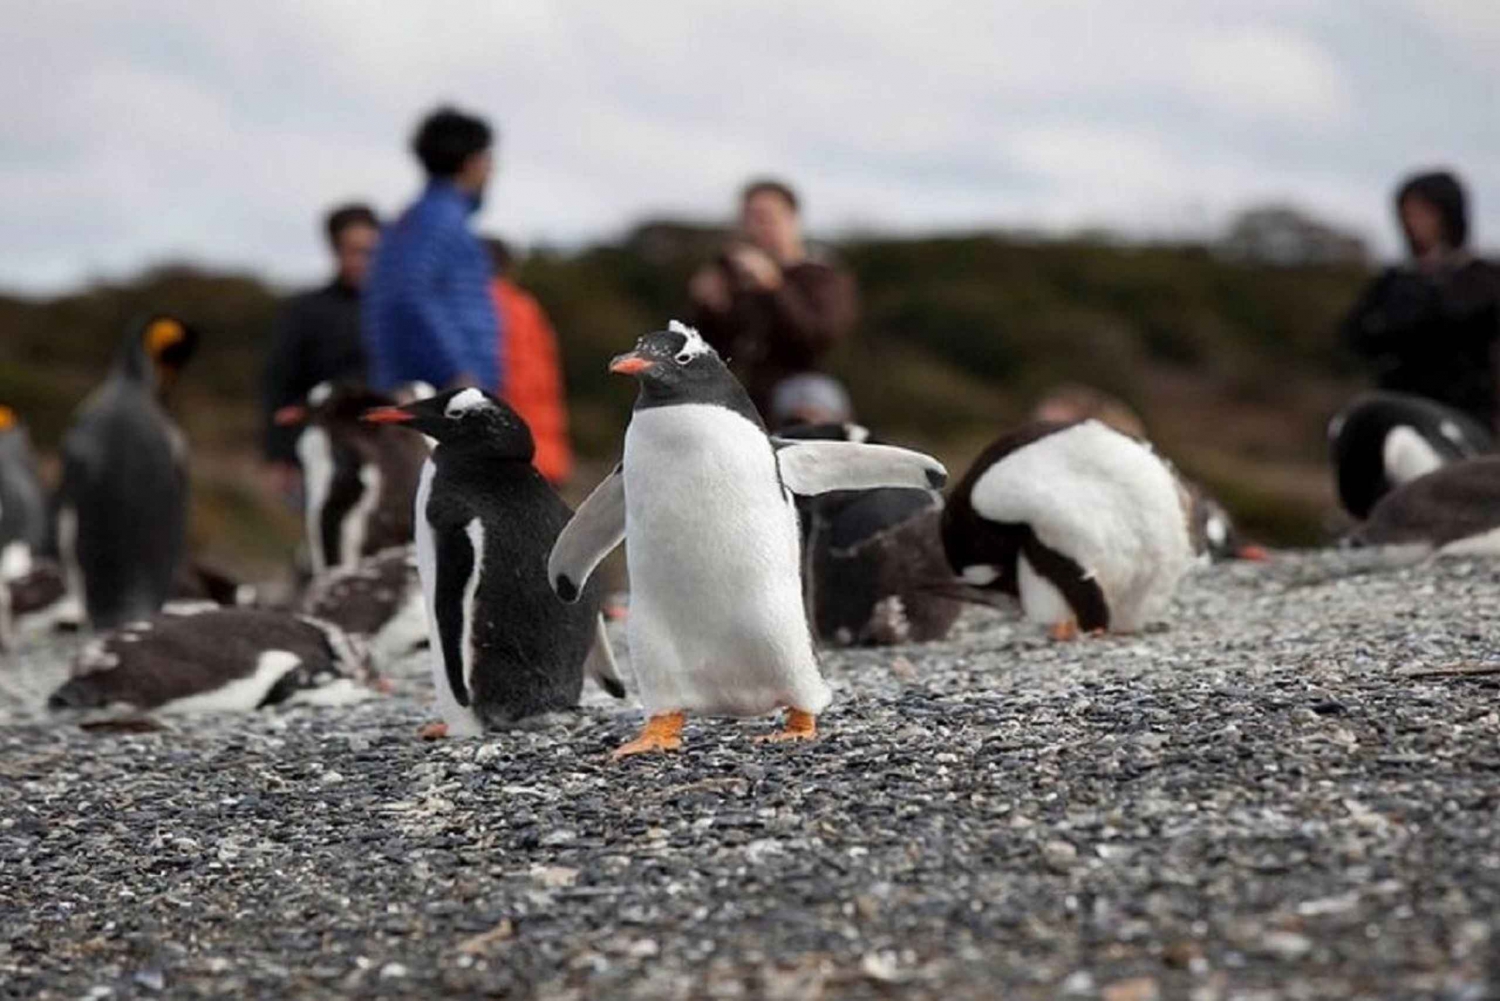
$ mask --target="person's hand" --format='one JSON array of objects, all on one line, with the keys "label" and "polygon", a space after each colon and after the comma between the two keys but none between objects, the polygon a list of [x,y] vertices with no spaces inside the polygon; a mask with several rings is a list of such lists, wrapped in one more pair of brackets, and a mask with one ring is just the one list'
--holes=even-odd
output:
[{"label": "person's hand", "polygon": [[712,312],[727,312],[731,304],[731,294],[725,274],[721,268],[710,265],[701,268],[689,281],[689,295],[694,303]]},{"label": "person's hand", "polygon": [[742,277],[751,287],[764,291],[773,291],[782,284],[782,270],[771,257],[759,249],[749,245],[741,245],[730,251],[729,258]]}]

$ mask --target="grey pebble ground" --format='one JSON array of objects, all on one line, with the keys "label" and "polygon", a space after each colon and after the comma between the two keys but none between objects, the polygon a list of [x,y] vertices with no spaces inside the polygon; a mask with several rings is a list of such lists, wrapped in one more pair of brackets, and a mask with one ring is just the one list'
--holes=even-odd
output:
[{"label": "grey pebble ground", "polygon": [[[611,764],[606,752],[633,734],[639,717],[599,703],[541,729],[430,745],[413,734],[429,717],[421,684],[362,706],[174,722],[168,731],[103,735],[14,715],[0,731],[0,996],[21,998],[232,997],[786,998],[1102,998],[1106,1001],[1500,997],[1500,674],[1413,678],[1412,672],[1497,665],[1500,563],[1455,561],[1353,574],[1364,554],[1327,553],[1205,570],[1186,582],[1168,629],[1058,646],[1007,614],[975,610],[948,643],[826,655],[837,699],[814,746],[755,746],[771,722],[696,721],[685,754]],[[10,699],[29,662],[11,660]]]}]

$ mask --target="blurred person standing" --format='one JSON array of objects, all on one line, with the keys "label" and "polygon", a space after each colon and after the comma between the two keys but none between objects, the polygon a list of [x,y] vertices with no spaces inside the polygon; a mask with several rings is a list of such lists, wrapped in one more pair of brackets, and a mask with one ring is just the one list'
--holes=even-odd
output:
[{"label": "blurred person standing", "polygon": [[1500,342],[1500,267],[1474,256],[1468,249],[1468,215],[1464,190],[1457,176],[1445,170],[1410,176],[1396,192],[1396,209],[1410,252],[1409,261],[1386,269],[1364,292],[1343,323],[1344,344],[1368,363],[1381,390],[1423,397],[1465,413],[1492,431],[1500,429],[1500,394],[1497,390],[1497,346]]},{"label": "blurred person standing", "polygon": [[450,107],[441,107],[422,120],[411,146],[428,179],[423,192],[382,235],[364,298],[364,341],[369,360],[369,382],[374,389],[389,390],[404,382],[423,381],[441,389],[465,384],[495,390],[500,383],[501,367],[496,334],[498,320],[491,295],[489,259],[467,222],[479,208],[492,170],[492,131],[485,121]]},{"label": "blurred person standing", "polygon": [[534,465],[549,482],[560,487],[572,473],[573,457],[569,435],[566,393],[556,334],[543,308],[534,296],[511,279],[513,257],[504,241],[488,237],[482,241],[489,254],[493,272],[492,293],[500,322],[500,353],[507,361],[498,394],[528,423],[536,445]]},{"label": "blurred person standing", "polygon": [[263,378],[264,453],[276,493],[287,494],[295,489],[299,473],[295,444],[299,429],[277,426],[272,417],[280,407],[303,402],[308,392],[322,381],[365,378],[365,355],[360,329],[360,297],[379,237],[379,221],[368,205],[353,203],[334,208],[325,218],[325,231],[335,262],[335,275],[327,285],[298,294],[285,302],[279,310]]},{"label": "blurred person standing", "polygon": [[761,414],[768,414],[774,386],[789,376],[817,370],[822,359],[853,327],[857,314],[857,291],[852,275],[828,258],[810,253],[803,238],[799,200],[787,183],[765,179],[750,182],[741,192],[738,234],[715,260],[701,267],[689,283],[693,322],[705,339],[718,350],[739,376]]}]

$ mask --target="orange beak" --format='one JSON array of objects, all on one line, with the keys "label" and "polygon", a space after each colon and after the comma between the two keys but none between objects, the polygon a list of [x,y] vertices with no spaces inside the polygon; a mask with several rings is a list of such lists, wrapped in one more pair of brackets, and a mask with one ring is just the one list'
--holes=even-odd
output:
[{"label": "orange beak", "polygon": [[298,405],[287,405],[274,412],[273,421],[276,425],[285,427],[302,424],[307,419],[307,411],[305,407]]},{"label": "orange beak", "polygon": [[610,364],[609,371],[616,374],[629,375],[637,375],[653,367],[655,363],[634,353],[628,353],[615,357]]},{"label": "orange beak", "polygon": [[1270,560],[1270,553],[1264,547],[1252,544],[1241,546],[1235,555],[1240,559],[1249,561],[1260,562],[1265,562]]},{"label": "orange beak", "polygon": [[407,422],[414,419],[414,415],[398,407],[383,407],[368,410],[362,415],[361,419],[366,422],[379,424]]}]

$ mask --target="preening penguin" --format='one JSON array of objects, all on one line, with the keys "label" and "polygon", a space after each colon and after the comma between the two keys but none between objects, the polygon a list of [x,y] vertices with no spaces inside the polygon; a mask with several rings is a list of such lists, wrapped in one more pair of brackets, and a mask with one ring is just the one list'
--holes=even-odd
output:
[{"label": "preening penguin", "polygon": [[1468,415],[1417,396],[1385,392],[1372,392],[1360,396],[1329,423],[1330,450],[1341,504],[1355,519],[1366,519],[1380,498],[1396,488],[1445,465],[1488,452],[1494,447],[1491,433]]},{"label": "preening penguin", "polygon": [[591,493],[556,542],[547,573],[560,597],[574,601],[603,557],[625,539],[632,588],[628,627],[633,669],[649,719],[640,737],[616,750],[616,757],[679,747],[686,712],[746,716],[788,710],[786,727],[775,739],[811,739],[831,695],[819,672],[802,598],[798,527],[793,495],[881,487],[937,488],[946,474],[932,458],[901,449],[839,441],[788,441],[769,437],[745,391],[696,331],[674,322],[668,329],[641,337],[634,350],[611,361],[611,372],[637,377],[641,388],[625,438],[623,463]]},{"label": "preening penguin", "polygon": [[68,575],[70,590],[80,594],[91,625],[104,628],[152,615],[171,594],[173,578],[184,555],[187,518],[188,486],[185,439],[161,402],[196,348],[198,335],[175,317],[156,316],[129,330],[106,381],[83,403],[62,443],[64,470],[58,501],[57,532],[59,551]]},{"label": "preening penguin", "polygon": [[525,422],[504,403],[477,389],[460,389],[401,406],[376,409],[365,414],[365,421],[408,428],[434,438],[438,443],[423,466],[415,507],[417,561],[428,617],[434,679],[439,707],[449,733],[467,737],[544,712],[576,706],[585,670],[616,697],[624,695],[599,611],[601,595],[595,587],[578,606],[559,603],[549,589],[546,576],[547,554],[572,512],[532,465],[534,442]]},{"label": "preening penguin", "polygon": [[[303,471],[305,530],[312,572],[317,575],[338,567],[350,567],[366,557],[413,540],[413,500],[428,451],[421,438],[360,420],[365,411],[397,404],[400,399],[350,383],[321,383],[310,391],[305,405],[282,407],[273,418],[281,426],[306,425],[296,443]],[[413,397],[430,396],[430,389]]]},{"label": "preening penguin", "polygon": [[1017,595],[1028,618],[1049,625],[1057,638],[1069,638],[1079,631],[1134,631],[1163,612],[1191,561],[1186,508],[1174,473],[1148,446],[1092,420],[1069,424],[1035,422],[1008,434],[985,450],[951,493],[943,519],[943,540],[950,564],[968,584]]}]

